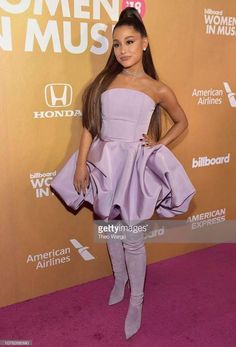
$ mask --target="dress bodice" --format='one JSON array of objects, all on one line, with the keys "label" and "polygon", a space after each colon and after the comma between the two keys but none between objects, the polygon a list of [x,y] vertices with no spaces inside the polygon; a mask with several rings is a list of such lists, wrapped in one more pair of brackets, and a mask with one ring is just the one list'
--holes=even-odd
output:
[{"label": "dress bodice", "polygon": [[153,99],[145,93],[134,89],[126,88],[113,88],[105,91],[101,94],[102,116],[101,138],[106,141],[115,141],[134,142],[139,141],[143,133],[147,133],[151,117],[156,106],[156,105]]}]

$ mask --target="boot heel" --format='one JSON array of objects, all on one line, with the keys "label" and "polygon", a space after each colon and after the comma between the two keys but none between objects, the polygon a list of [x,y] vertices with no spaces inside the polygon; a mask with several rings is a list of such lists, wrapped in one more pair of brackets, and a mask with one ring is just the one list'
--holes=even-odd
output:
[{"label": "boot heel", "polygon": [[109,253],[111,260],[113,273],[114,275],[115,282],[111,291],[109,298],[108,304],[111,305],[118,303],[123,300],[124,296],[125,287],[128,280],[128,276],[125,259],[125,255],[122,241],[115,240],[108,240],[107,243]]},{"label": "boot heel", "polygon": [[128,278],[125,282],[121,282],[117,280],[115,280],[115,283],[113,288],[110,294],[108,305],[112,305],[116,304],[122,301],[124,297],[125,292],[125,288],[128,282]]}]

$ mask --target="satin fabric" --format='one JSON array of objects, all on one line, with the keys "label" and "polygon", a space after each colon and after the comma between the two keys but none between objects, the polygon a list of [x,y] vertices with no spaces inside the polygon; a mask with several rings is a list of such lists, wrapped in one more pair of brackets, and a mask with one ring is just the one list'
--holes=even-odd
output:
[{"label": "satin fabric", "polygon": [[89,170],[90,182],[85,195],[76,193],[73,183],[73,179],[76,166],[76,162],[79,150],[74,153],[63,168],[51,182],[51,186],[62,197],[66,204],[76,210],[85,200],[93,205],[94,212],[99,216],[101,220],[108,221],[115,218],[120,214],[123,220],[130,222],[150,219],[155,211],[161,217],[166,217],[170,218],[187,212],[190,203],[196,191],[183,166],[170,150],[164,144],[159,144],[153,147],[145,147],[140,140],[143,134],[147,133],[151,117],[156,105],[153,99],[143,92],[126,88],[115,88],[104,91],[101,96],[102,118],[101,139],[95,138],[92,143],[89,150],[86,164]]}]

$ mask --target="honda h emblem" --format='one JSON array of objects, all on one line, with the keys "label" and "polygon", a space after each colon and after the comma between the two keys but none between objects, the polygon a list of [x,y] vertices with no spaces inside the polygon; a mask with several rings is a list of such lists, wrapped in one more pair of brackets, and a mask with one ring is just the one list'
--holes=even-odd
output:
[{"label": "honda h emblem", "polygon": [[52,107],[64,107],[69,106],[72,102],[72,89],[71,85],[63,83],[56,83],[52,84],[47,84],[45,87],[45,99],[47,106]]}]

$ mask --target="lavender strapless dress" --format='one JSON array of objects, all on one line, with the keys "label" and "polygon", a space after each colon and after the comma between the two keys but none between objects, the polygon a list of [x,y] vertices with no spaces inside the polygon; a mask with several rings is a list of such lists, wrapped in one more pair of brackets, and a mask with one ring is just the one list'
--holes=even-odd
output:
[{"label": "lavender strapless dress", "polygon": [[[183,166],[169,149],[164,145],[160,144],[153,147],[143,147],[140,139],[143,133],[147,133],[151,117],[156,105],[153,99],[143,92],[126,88],[114,88],[104,91],[101,96],[102,112],[102,123],[101,134],[102,140],[95,138],[92,143],[87,156],[87,165],[90,175],[90,184],[86,191],[86,195],[78,194],[76,203],[66,203],[76,210],[85,200],[93,205],[94,212],[103,220],[107,221],[115,218],[120,214],[124,221],[138,221],[150,219],[155,211],[161,217],[173,217],[184,213],[188,210],[190,202],[196,192]],[[75,166],[78,151],[71,158]],[[53,179],[60,182],[60,173]],[[51,186],[53,187],[53,180]]]}]

